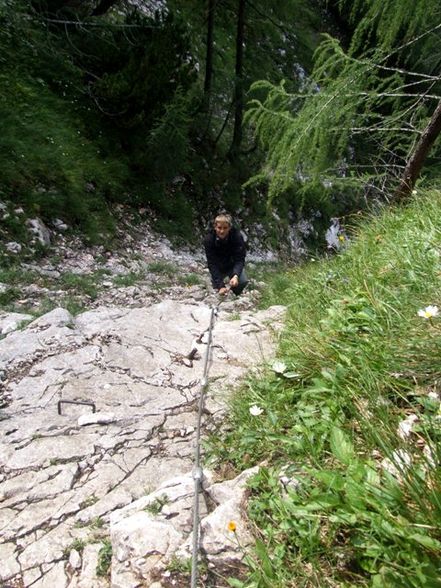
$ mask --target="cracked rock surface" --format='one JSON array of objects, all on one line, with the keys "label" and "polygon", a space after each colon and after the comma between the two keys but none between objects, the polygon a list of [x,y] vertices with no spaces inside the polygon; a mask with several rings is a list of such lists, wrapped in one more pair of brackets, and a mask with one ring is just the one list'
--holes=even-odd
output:
[{"label": "cracked rock surface", "polygon": [[[6,400],[0,414],[0,583],[1,587],[80,588],[166,586],[166,577],[153,580],[152,571],[190,540],[193,456],[197,411],[211,311],[210,300],[200,288],[194,297],[189,291],[187,299],[166,299],[148,306],[99,306],[76,316],[59,307],[35,320],[26,315],[24,327],[9,327],[0,343],[1,393]],[[256,312],[250,296],[221,304],[215,321],[203,429],[224,414],[226,397],[251,367],[269,361],[275,345],[274,335],[283,316],[282,306]],[[206,529],[219,526],[212,505],[209,510],[201,494],[201,516],[207,516]],[[99,575],[104,552],[112,545],[111,574]],[[234,500],[224,499],[222,508],[233,517],[241,493],[233,489]],[[220,540],[207,533],[208,551],[218,553]],[[20,324],[20,316],[15,315],[2,320]]]}]

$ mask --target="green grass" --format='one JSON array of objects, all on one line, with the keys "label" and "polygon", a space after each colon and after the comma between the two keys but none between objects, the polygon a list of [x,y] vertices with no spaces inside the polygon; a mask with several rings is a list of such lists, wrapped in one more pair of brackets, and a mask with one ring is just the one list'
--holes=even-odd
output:
[{"label": "green grass", "polygon": [[98,296],[97,284],[97,276],[93,274],[87,275],[83,275],[72,273],[65,273],[60,276],[60,284],[62,288],[68,291],[89,296],[93,300]]},{"label": "green grass", "polygon": [[175,264],[165,261],[158,261],[156,262],[152,262],[147,265],[148,272],[159,274],[171,278],[175,277],[177,270]]},{"label": "green grass", "polygon": [[[257,538],[255,551],[248,554],[249,578],[245,584],[235,580],[232,585],[275,588],[339,586],[406,587],[441,586],[441,497],[440,446],[441,316],[427,321],[416,314],[428,305],[441,305],[440,285],[441,221],[441,192],[432,191],[399,210],[390,210],[355,230],[345,252],[328,260],[305,263],[301,268],[274,275],[265,294],[266,303],[287,304],[288,315],[276,358],[287,366],[274,372],[269,365],[265,379],[251,380],[232,398],[230,422],[208,442],[209,455],[219,463],[227,462],[238,471],[255,464],[266,462],[252,482],[249,515],[255,526]],[[418,419],[411,434],[403,440],[397,433],[399,423],[412,414]],[[249,409],[256,404],[263,412],[253,417]]]},{"label": "green grass", "polygon": [[96,571],[97,576],[102,577],[108,576],[110,572],[110,568],[112,559],[112,545],[109,539],[105,539],[100,550],[98,554],[98,561]]},{"label": "green grass", "polygon": [[30,313],[36,317],[41,316],[49,312],[58,307],[61,307],[67,310],[71,315],[75,316],[86,310],[87,306],[81,296],[71,295],[67,295],[57,300],[52,299],[50,295],[39,300],[38,305],[34,306],[21,308],[21,310]]},{"label": "green grass", "polygon": [[185,559],[179,558],[174,555],[167,564],[167,570],[175,573],[190,574],[191,572],[192,564],[191,559]]},{"label": "green grass", "polygon": [[17,285],[30,284],[35,283],[35,281],[39,279],[39,275],[35,272],[25,270],[19,266],[15,265],[8,268],[0,269],[0,282],[10,285]]},{"label": "green grass", "polygon": [[82,539],[76,538],[63,552],[63,556],[67,559],[69,556],[71,551],[74,550],[79,551],[77,552],[82,553],[86,544],[86,542]]},{"label": "green grass", "polygon": [[191,287],[192,286],[199,285],[203,282],[202,281],[201,277],[197,274],[193,273],[189,273],[182,276],[179,276],[179,283],[185,286]]},{"label": "green grass", "polygon": [[7,287],[4,291],[0,292],[0,308],[4,308],[6,310],[13,310],[15,301],[19,299],[21,295],[21,291],[17,288],[13,287]]},{"label": "green grass", "polygon": [[104,519],[98,516],[91,521],[90,526],[95,529],[100,529],[104,527],[105,523]]},{"label": "green grass", "polygon": [[[100,290],[103,279],[109,275],[108,270],[100,269],[90,274],[78,274],[70,272],[63,273],[59,278],[55,279],[40,275],[36,272],[25,271],[14,265],[8,269],[0,270],[0,282],[8,286],[0,295],[0,309],[10,311],[29,312],[37,316],[46,313],[58,306],[62,306],[74,315],[83,311],[87,305],[88,300],[96,300]],[[39,301],[38,305],[19,306],[15,304],[18,299],[24,296],[22,288],[31,284],[34,284],[52,290],[62,289],[66,293],[59,299],[55,300],[51,294],[43,295]],[[143,274],[132,273],[125,276],[121,276],[119,281],[115,280],[119,285],[131,285],[141,278]]]},{"label": "green grass", "polygon": [[143,280],[145,276],[144,272],[131,272],[127,274],[118,275],[113,278],[113,283],[118,286],[123,287],[127,287],[132,286]]},{"label": "green grass", "polygon": [[6,287],[0,294],[0,309],[8,311],[16,311],[15,302],[23,296],[23,293],[21,289],[22,286],[36,283],[41,278],[34,272],[24,270],[15,264],[10,267],[0,269],[0,283],[4,284]]},{"label": "green grass", "polygon": [[146,506],[144,510],[151,513],[151,514],[158,515],[162,510],[163,506],[165,506],[169,501],[169,500],[168,496],[164,494],[163,496],[158,497],[152,502]]}]

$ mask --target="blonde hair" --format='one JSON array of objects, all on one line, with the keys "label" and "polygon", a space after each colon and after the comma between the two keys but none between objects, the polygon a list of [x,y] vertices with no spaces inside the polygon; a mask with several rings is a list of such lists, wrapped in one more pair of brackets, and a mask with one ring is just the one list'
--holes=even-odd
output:
[{"label": "blonde hair", "polygon": [[215,217],[213,225],[214,224],[215,225],[219,222],[223,222],[227,223],[231,228],[232,224],[232,216],[226,213],[220,213]]}]

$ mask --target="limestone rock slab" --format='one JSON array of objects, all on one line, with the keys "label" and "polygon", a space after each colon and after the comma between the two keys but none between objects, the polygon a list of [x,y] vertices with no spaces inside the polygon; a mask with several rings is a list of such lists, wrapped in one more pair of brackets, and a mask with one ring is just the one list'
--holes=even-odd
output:
[{"label": "limestone rock slab", "polygon": [[112,526],[111,531],[111,539],[113,548],[112,567],[111,575],[113,588],[123,588],[139,586],[142,579],[147,580],[152,569],[157,568],[163,561],[167,561],[176,550],[182,540],[182,535],[176,531],[171,523],[158,521],[146,512],[138,512],[133,515],[124,519]]},{"label": "limestone rock slab", "polygon": [[0,544],[0,559],[1,563],[0,570],[0,580],[4,582],[20,573],[20,569],[19,565],[17,561],[17,549],[14,543],[10,542],[11,543],[6,543]]},{"label": "limestone rock slab", "polygon": [[[51,585],[64,588],[108,588],[109,580],[95,576],[101,539],[111,532],[114,551],[111,582],[112,588],[149,585],[151,569],[163,565],[173,552],[190,540],[194,483],[192,475],[197,406],[200,393],[211,308],[195,299],[166,299],[156,304],[127,308],[99,307],[75,317],[59,308],[0,339],[0,365],[10,401],[0,422],[0,535],[6,546],[0,554],[12,581],[43,587]],[[218,312],[214,327],[208,391],[202,425],[203,431],[224,413],[229,395],[251,367],[270,358],[275,340],[270,332],[280,320],[282,309],[253,312],[231,303],[231,309]],[[209,512],[203,493],[198,497],[206,546],[213,562],[237,558],[227,526],[231,517],[237,517],[238,533],[245,533],[246,521],[241,519],[242,480],[218,485],[208,479],[204,482],[213,512]],[[63,404],[59,415],[59,400],[94,402],[96,412],[81,404]],[[78,539],[87,544],[69,564],[66,553],[72,553]],[[197,354],[191,359],[186,356],[197,339]],[[146,537],[145,528],[147,522],[154,536]],[[239,315],[239,320],[230,320],[232,311]],[[142,291],[133,287],[131,297]],[[184,288],[179,296],[186,297]]]}]

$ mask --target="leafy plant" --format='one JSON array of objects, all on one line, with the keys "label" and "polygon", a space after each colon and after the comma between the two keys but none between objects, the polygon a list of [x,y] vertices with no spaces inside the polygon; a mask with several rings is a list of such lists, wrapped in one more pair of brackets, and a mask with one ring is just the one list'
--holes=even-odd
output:
[{"label": "leafy plant", "polygon": [[63,553],[64,557],[68,558],[71,551],[74,550],[78,551],[80,554],[83,551],[85,546],[86,546],[86,542],[82,539],[77,538],[65,549]]},{"label": "leafy plant", "polygon": [[74,273],[63,273],[60,277],[60,281],[62,286],[69,291],[73,290],[78,292],[78,293],[86,295],[93,299],[97,298],[97,293],[96,278],[93,276],[76,274]]},{"label": "leafy plant", "polygon": [[167,569],[171,572],[183,573],[187,574],[191,572],[191,559],[184,559],[173,556],[167,564]]},{"label": "leafy plant", "polygon": [[0,307],[11,308],[14,302],[21,297],[21,293],[18,289],[13,287],[10,287],[0,292]]},{"label": "leafy plant", "polygon": [[98,577],[103,577],[108,576],[110,568],[112,559],[112,545],[109,539],[105,539],[98,553],[98,561],[96,569],[96,573]]},{"label": "leafy plant", "polygon": [[164,495],[161,496],[156,498],[155,500],[148,504],[145,508],[146,511],[151,513],[155,515],[159,514],[164,506],[165,505],[169,502],[168,496],[164,494]]},{"label": "leafy plant", "polygon": [[91,527],[96,529],[100,529],[104,527],[105,523],[103,518],[101,517],[97,517],[91,521]]}]

